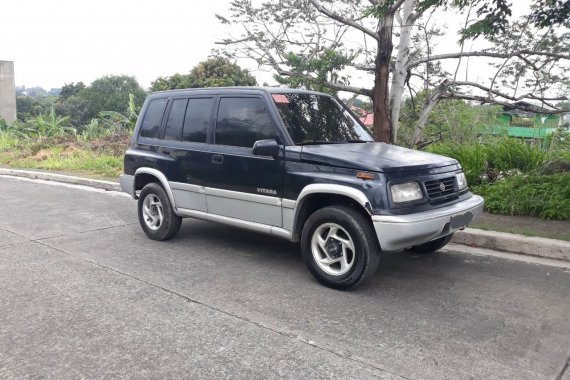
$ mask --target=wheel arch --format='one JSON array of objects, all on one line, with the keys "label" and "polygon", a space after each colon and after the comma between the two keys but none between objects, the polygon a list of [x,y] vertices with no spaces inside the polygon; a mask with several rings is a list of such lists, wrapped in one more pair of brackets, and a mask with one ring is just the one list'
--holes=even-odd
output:
[{"label": "wheel arch", "polygon": [[354,207],[364,215],[371,220],[372,210],[369,200],[363,192],[352,187],[332,184],[313,184],[307,186],[301,191],[295,205],[293,222],[291,234],[291,240],[296,241],[300,240],[302,230],[305,223],[309,216],[317,210],[324,207],[335,205],[346,205]]},{"label": "wheel arch", "polygon": [[134,187],[135,199],[137,199],[136,190],[142,190],[143,187],[149,183],[154,182],[158,182],[163,187],[167,194],[173,208],[176,212],[176,207],[173,194],[167,179],[163,173],[156,169],[146,167],[142,167],[137,169],[134,176]]}]

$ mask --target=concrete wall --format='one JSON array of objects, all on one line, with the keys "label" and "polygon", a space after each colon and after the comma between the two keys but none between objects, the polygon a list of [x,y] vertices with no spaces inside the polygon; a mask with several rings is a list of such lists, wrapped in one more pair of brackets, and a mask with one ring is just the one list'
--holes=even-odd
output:
[{"label": "concrete wall", "polygon": [[11,61],[0,61],[0,118],[2,118],[9,123],[10,123],[16,120],[16,101],[15,88],[14,67],[14,63]]}]

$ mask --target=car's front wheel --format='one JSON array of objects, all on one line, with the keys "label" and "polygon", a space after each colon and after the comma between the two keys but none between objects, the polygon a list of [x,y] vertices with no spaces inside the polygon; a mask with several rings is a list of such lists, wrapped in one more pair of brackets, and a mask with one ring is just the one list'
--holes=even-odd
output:
[{"label": "car's front wheel", "polygon": [[370,279],[375,273],[379,264],[379,247],[375,233],[369,220],[358,211],[346,206],[330,206],[318,210],[309,217],[303,228],[301,239],[301,245],[303,258],[308,268],[318,281],[327,286],[338,289],[345,289],[352,288]]},{"label": "car's front wheel", "polygon": [[138,202],[138,216],[140,224],[142,228],[149,238],[160,241],[170,239],[176,235],[180,228],[182,218],[175,214],[167,194],[163,187],[158,184],[153,182],[146,185],[141,191]]}]

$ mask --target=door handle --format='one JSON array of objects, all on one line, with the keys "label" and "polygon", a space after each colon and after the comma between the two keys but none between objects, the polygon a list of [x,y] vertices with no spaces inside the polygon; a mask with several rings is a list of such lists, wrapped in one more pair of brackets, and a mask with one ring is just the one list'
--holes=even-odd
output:
[{"label": "door handle", "polygon": [[223,165],[223,157],[224,156],[215,154],[213,155],[212,156],[212,163],[221,165],[222,163]]}]

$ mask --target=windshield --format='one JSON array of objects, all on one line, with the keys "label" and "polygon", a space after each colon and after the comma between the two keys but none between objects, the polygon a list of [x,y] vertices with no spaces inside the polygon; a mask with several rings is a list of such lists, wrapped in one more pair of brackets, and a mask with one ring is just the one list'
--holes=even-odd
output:
[{"label": "windshield", "polygon": [[279,111],[281,117],[289,133],[296,145],[343,142],[365,142],[374,141],[367,128],[362,125],[334,98],[329,96],[300,93],[285,93],[283,94],[272,94],[273,99]]}]

